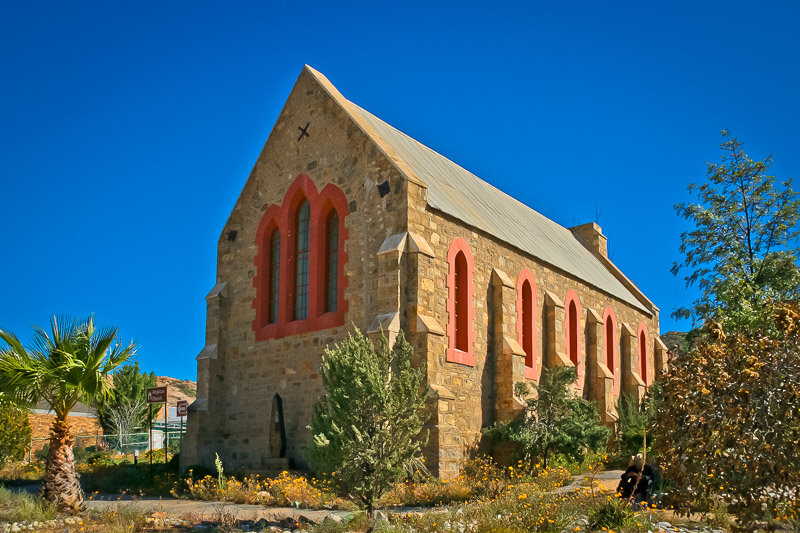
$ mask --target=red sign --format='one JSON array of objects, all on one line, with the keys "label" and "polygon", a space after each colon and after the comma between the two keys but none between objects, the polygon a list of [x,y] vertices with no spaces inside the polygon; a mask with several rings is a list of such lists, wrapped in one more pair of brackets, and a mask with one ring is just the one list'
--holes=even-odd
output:
[{"label": "red sign", "polygon": [[188,401],[184,400],[183,400],[177,402],[177,416],[182,417],[187,416],[188,410]]},{"label": "red sign", "polygon": [[155,387],[147,389],[147,403],[167,403],[167,386],[163,386],[161,387]]}]

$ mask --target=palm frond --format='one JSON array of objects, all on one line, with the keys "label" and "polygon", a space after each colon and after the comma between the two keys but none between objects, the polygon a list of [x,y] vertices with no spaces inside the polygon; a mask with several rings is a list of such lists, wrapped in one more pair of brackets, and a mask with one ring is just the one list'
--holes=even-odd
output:
[{"label": "palm frond", "polygon": [[78,320],[65,315],[51,317],[50,332],[36,326],[30,348],[26,350],[17,337],[10,333],[0,330],[0,338],[8,344],[8,348],[0,350],[0,392],[20,403],[34,403],[40,399],[46,399],[56,414],[66,417],[78,401],[97,406],[102,405],[111,395],[111,385],[107,379],[108,375],[136,354],[136,345],[132,342],[125,346],[115,340],[119,330],[112,327],[96,328],[93,315],[84,320]]}]

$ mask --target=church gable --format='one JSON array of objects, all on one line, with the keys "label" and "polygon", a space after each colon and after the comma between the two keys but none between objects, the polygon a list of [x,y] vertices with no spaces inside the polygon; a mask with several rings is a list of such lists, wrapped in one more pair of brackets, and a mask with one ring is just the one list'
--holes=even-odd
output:
[{"label": "church gable", "polygon": [[[405,213],[404,178],[374,140],[364,133],[345,108],[338,92],[332,94],[327,81],[307,66],[297,80],[233,209],[219,240],[218,282],[234,279],[250,279],[249,293],[252,298],[250,326],[257,342],[340,326],[352,320],[365,329],[372,318],[360,319],[362,308],[370,314],[377,297],[366,286],[350,287],[348,279],[368,271],[373,260],[351,262],[349,250],[363,247],[376,252],[386,235],[374,232],[379,226],[397,234],[404,225]],[[358,304],[356,317],[346,318],[353,298]],[[300,221],[304,201],[308,203],[307,219]]]}]

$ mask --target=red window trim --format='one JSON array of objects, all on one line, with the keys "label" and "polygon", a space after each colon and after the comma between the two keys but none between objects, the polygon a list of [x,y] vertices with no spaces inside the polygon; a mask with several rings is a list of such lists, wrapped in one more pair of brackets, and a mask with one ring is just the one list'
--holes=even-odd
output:
[{"label": "red window trim", "polygon": [[621,383],[620,376],[620,365],[617,326],[617,318],[610,304],[605,310],[603,317],[603,327],[604,345],[606,346],[605,357],[605,361],[607,366],[608,352],[607,327],[610,322],[613,331],[611,346],[611,352],[613,365],[609,369],[613,376],[613,393],[615,396],[619,395]]},{"label": "red window trim", "polygon": [[[280,206],[272,204],[263,215],[256,232],[256,242],[257,250],[255,258],[256,274],[253,281],[256,293],[253,303],[256,315],[252,325],[257,341],[272,339],[344,325],[344,317],[349,305],[343,296],[348,282],[343,270],[348,260],[344,245],[348,237],[345,220],[349,212],[346,196],[335,184],[328,184],[318,192],[315,184],[307,175],[299,174],[287,191]],[[296,232],[295,223],[296,209],[304,199],[310,203],[310,257],[308,318],[291,321],[294,309],[294,280],[297,271],[293,251],[296,246]],[[325,217],[332,209],[336,209],[339,220],[337,310],[332,312],[324,312],[325,262],[326,252]],[[277,323],[268,323],[269,257],[269,237],[274,226],[281,230],[281,283],[279,295],[279,314]]]},{"label": "red window trim", "polygon": [[[474,300],[475,287],[473,278],[474,270],[474,261],[468,245],[464,239],[459,237],[454,240],[449,249],[447,257],[448,267],[447,283],[448,289],[447,310],[449,318],[447,326],[448,346],[446,356],[446,361],[469,366],[475,366],[474,342],[475,341],[474,324],[475,315]],[[466,261],[467,269],[466,275],[467,279],[467,341],[468,351],[462,351],[455,347],[456,322],[455,301],[455,268],[456,257],[459,252],[463,253]]]},{"label": "red window trim", "polygon": [[[644,323],[640,323],[638,326],[637,337],[639,353],[639,365],[638,370],[641,378],[645,385],[649,387],[650,383],[648,380],[648,334],[647,329]],[[642,337],[644,337],[644,342],[642,342]]]},{"label": "red window trim", "polygon": [[516,289],[517,293],[517,300],[516,304],[517,312],[517,340],[520,346],[524,347],[524,326],[523,319],[524,315],[523,302],[523,288],[526,281],[530,283],[531,289],[531,316],[532,354],[526,354],[526,360],[524,372],[526,379],[539,380],[538,336],[536,314],[538,309],[537,300],[537,287],[532,274],[528,269],[523,269],[520,273],[518,277]]},{"label": "red window trim", "polygon": [[[582,311],[579,298],[577,294],[574,290],[569,290],[566,295],[564,303],[565,315],[565,328],[566,352],[567,358],[577,367],[578,378],[575,386],[577,390],[582,390],[584,385],[584,365],[582,360],[581,339],[581,332],[580,328]],[[572,326],[569,316],[569,311],[571,303],[575,303],[576,315],[575,333],[576,337],[576,354],[572,353],[570,338],[572,334]],[[573,355],[575,356],[573,362]]]}]

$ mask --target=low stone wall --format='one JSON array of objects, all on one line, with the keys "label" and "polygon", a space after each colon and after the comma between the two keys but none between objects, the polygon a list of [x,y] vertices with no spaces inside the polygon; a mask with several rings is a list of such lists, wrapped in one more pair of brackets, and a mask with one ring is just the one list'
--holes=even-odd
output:
[{"label": "low stone wall", "polygon": [[[54,414],[33,413],[29,413],[29,420],[31,427],[32,448],[30,453],[34,453],[44,447],[47,442],[50,432],[50,428],[55,418]],[[70,416],[68,419],[73,437],[82,436],[100,436],[104,434],[98,418],[95,416]],[[94,445],[94,441],[90,439],[80,439],[79,445]]]}]

